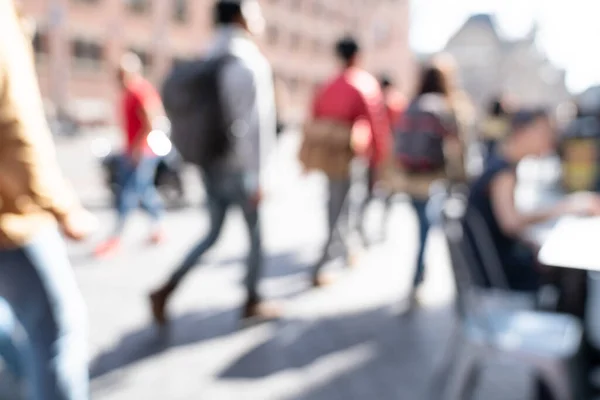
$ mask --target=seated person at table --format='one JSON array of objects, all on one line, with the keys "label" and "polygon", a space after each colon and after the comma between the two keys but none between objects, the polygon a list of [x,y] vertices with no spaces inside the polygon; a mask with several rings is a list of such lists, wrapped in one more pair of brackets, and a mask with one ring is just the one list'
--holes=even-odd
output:
[{"label": "seated person at table", "polygon": [[[524,245],[520,240],[525,230],[532,225],[556,218],[565,214],[591,214],[598,210],[598,199],[594,196],[579,196],[575,195],[568,197],[561,203],[549,209],[527,214],[521,212],[516,208],[514,198],[517,181],[516,166],[524,158],[532,156],[537,157],[546,155],[553,151],[556,142],[550,117],[544,110],[525,110],[514,113],[510,119],[510,131],[504,142],[500,144],[495,153],[490,159],[483,174],[472,184],[469,196],[469,209],[476,209],[486,223],[490,235],[495,245],[510,288],[519,291],[535,291],[539,286],[539,273],[536,269],[536,258],[534,250]],[[473,246],[481,267],[483,258],[478,254],[477,247]],[[473,234],[467,227],[467,231],[473,244]]]}]

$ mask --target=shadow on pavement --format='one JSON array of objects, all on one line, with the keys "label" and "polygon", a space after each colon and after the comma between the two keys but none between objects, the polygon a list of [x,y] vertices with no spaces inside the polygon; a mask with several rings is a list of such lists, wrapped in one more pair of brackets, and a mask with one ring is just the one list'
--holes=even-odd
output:
[{"label": "shadow on pavement", "polygon": [[[115,208],[114,204],[111,199],[98,200],[83,200],[82,202],[84,207],[88,210],[92,212],[97,212],[114,210]],[[193,202],[188,200],[184,200],[180,202],[171,202],[164,205],[166,211],[171,212],[185,211],[191,208],[206,208],[206,202]]]},{"label": "shadow on pavement", "polygon": [[169,349],[208,340],[234,332],[239,318],[239,309],[228,309],[226,310],[207,310],[189,313],[173,318],[168,327],[160,329],[153,325],[146,325],[137,330],[130,332],[121,338],[116,346],[101,353],[91,362],[90,375],[92,379],[97,378],[140,361],[151,358]]},{"label": "shadow on pavement", "polygon": [[448,308],[420,311],[407,318],[399,318],[388,307],[371,309],[366,311],[314,320],[288,320],[281,324],[271,340],[247,352],[220,374],[222,380],[261,380],[277,374],[298,373],[303,376],[303,389],[285,399],[358,399],[423,398],[419,395],[430,385],[446,344],[452,316]]},{"label": "shadow on pavement", "polygon": [[[267,279],[284,277],[299,274],[304,274],[308,272],[308,265],[301,258],[301,254],[297,251],[293,250],[275,254],[265,254],[265,265],[261,277]],[[216,268],[224,267],[245,267],[246,259],[246,255],[238,255],[230,257],[210,259],[210,263]]]}]

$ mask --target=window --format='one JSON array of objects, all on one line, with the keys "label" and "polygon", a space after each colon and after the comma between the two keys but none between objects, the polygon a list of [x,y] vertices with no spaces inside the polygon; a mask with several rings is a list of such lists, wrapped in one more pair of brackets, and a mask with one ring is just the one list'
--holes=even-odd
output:
[{"label": "window", "polygon": [[72,52],[76,65],[82,67],[86,67],[99,68],[103,58],[103,47],[97,42],[92,40],[79,38],[72,41]]},{"label": "window", "polygon": [[32,43],[33,47],[36,57],[43,56],[48,54],[48,37],[47,33],[39,30],[36,30],[35,34],[34,34]]},{"label": "window", "polygon": [[187,22],[188,18],[189,9],[188,4],[188,0],[173,0],[173,18],[176,22],[183,23]]},{"label": "window", "polygon": [[150,0],[125,0],[125,2],[128,8],[132,11],[138,13],[144,13],[150,10]]},{"label": "window", "polygon": [[267,40],[268,44],[272,45],[276,44],[279,38],[279,31],[278,27],[273,25],[269,25],[267,28]]},{"label": "window", "polygon": [[297,49],[300,47],[301,41],[300,35],[297,33],[292,33],[290,37],[290,48],[293,49]]},{"label": "window", "polygon": [[390,25],[384,21],[380,21],[375,23],[373,27],[373,35],[374,41],[376,45],[381,46],[388,44],[392,37],[392,30]]}]

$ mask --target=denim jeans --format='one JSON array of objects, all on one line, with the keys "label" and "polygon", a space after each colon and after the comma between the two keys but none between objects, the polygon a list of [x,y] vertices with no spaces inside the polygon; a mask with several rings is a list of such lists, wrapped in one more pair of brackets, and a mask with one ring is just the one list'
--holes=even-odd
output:
[{"label": "denim jeans", "polygon": [[9,304],[4,298],[0,297],[0,356],[9,372],[16,378],[22,378],[22,365],[21,354],[15,341],[16,323],[15,317]]},{"label": "denim jeans", "polygon": [[7,300],[26,335],[27,345],[23,352],[24,370],[30,392],[29,397],[34,400],[84,400],[89,399],[87,355],[87,324],[83,301],[73,274],[64,242],[55,228],[48,228],[41,232],[28,244],[20,248],[0,251],[0,295]]},{"label": "denim jeans", "polygon": [[425,247],[430,225],[427,206],[428,202],[426,199],[420,199],[412,198],[411,202],[415,210],[417,216],[419,228],[419,237],[417,257],[416,266],[416,270],[413,281],[413,287],[417,287],[423,282],[425,273],[424,257],[425,253]]},{"label": "denim jeans", "polygon": [[332,246],[338,242],[342,246],[345,257],[348,252],[348,246],[345,241],[350,230],[349,192],[351,187],[351,178],[346,179],[328,179],[329,198],[327,211],[328,223],[328,236],[321,257],[316,264],[313,270],[313,274],[317,275],[325,264],[331,259]]},{"label": "denim jeans", "polygon": [[120,162],[120,172],[119,176],[120,184],[120,191],[118,195],[117,202],[119,221],[118,231],[122,230],[128,215],[134,209],[139,205],[156,221],[160,219],[162,212],[162,204],[154,183],[155,174],[159,161],[158,157],[150,156],[146,156],[141,159],[137,165],[127,156],[123,156]]},{"label": "denim jeans", "polygon": [[263,260],[259,210],[257,206],[251,203],[251,195],[246,188],[244,182],[244,173],[225,171],[216,168],[202,173],[208,202],[208,208],[210,216],[210,227],[206,236],[194,247],[190,251],[170,279],[170,284],[177,285],[184,277],[198,262],[202,255],[214,245],[219,237],[228,211],[233,206],[238,206],[242,211],[248,229],[250,248],[247,264],[247,273],[245,283],[249,299],[255,300],[259,298],[257,287]]}]

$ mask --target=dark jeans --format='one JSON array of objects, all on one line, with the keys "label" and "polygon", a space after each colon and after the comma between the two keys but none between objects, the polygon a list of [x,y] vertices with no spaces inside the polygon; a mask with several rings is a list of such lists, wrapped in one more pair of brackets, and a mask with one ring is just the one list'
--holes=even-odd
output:
[{"label": "dark jeans", "polygon": [[426,241],[430,227],[430,223],[427,214],[427,205],[428,201],[425,199],[420,199],[412,198],[411,202],[415,210],[418,221],[419,229],[419,237],[417,257],[416,266],[416,270],[413,281],[413,287],[417,287],[423,282],[425,273],[424,257]]},{"label": "dark jeans", "polygon": [[23,373],[21,359],[22,355],[17,343],[15,342],[16,320],[11,308],[7,301],[0,296],[0,357],[4,362],[9,372],[16,378],[21,378]]},{"label": "dark jeans", "polygon": [[346,179],[329,179],[328,183],[329,197],[327,213],[328,219],[328,234],[321,258],[319,259],[314,268],[314,274],[317,275],[325,264],[332,259],[332,251],[335,244],[339,244],[343,249],[344,256],[348,256],[348,247],[346,241],[350,226],[349,219],[349,207],[348,196],[351,185],[351,178]]},{"label": "dark jeans", "polygon": [[146,156],[141,159],[137,165],[127,156],[123,156],[120,161],[120,189],[117,200],[118,218],[119,216],[118,232],[122,230],[129,214],[140,205],[144,210],[148,212],[154,221],[160,220],[163,209],[160,198],[154,184],[154,180],[159,159],[153,156]]},{"label": "dark jeans", "polygon": [[210,226],[208,234],[193,248],[189,252],[182,263],[171,277],[170,283],[176,286],[197,263],[203,254],[214,245],[219,237],[228,211],[233,206],[238,206],[242,210],[248,229],[250,244],[250,250],[247,265],[246,287],[250,299],[255,300],[259,298],[257,290],[263,259],[259,212],[258,208],[251,202],[251,194],[246,189],[244,183],[244,175],[240,173],[223,172],[215,169],[204,173],[203,176],[208,203],[210,218]]},{"label": "dark jeans", "polygon": [[21,354],[31,400],[84,400],[89,398],[87,354],[87,324],[83,300],[76,283],[72,268],[68,259],[66,247],[58,231],[52,228],[47,228],[36,236],[31,242],[20,248],[0,251],[0,296],[5,298],[18,321],[26,333],[26,345]]},{"label": "dark jeans", "polygon": [[486,163],[496,152],[496,150],[498,146],[498,140],[495,140],[487,139],[483,141],[483,144],[485,152],[485,157]]}]

